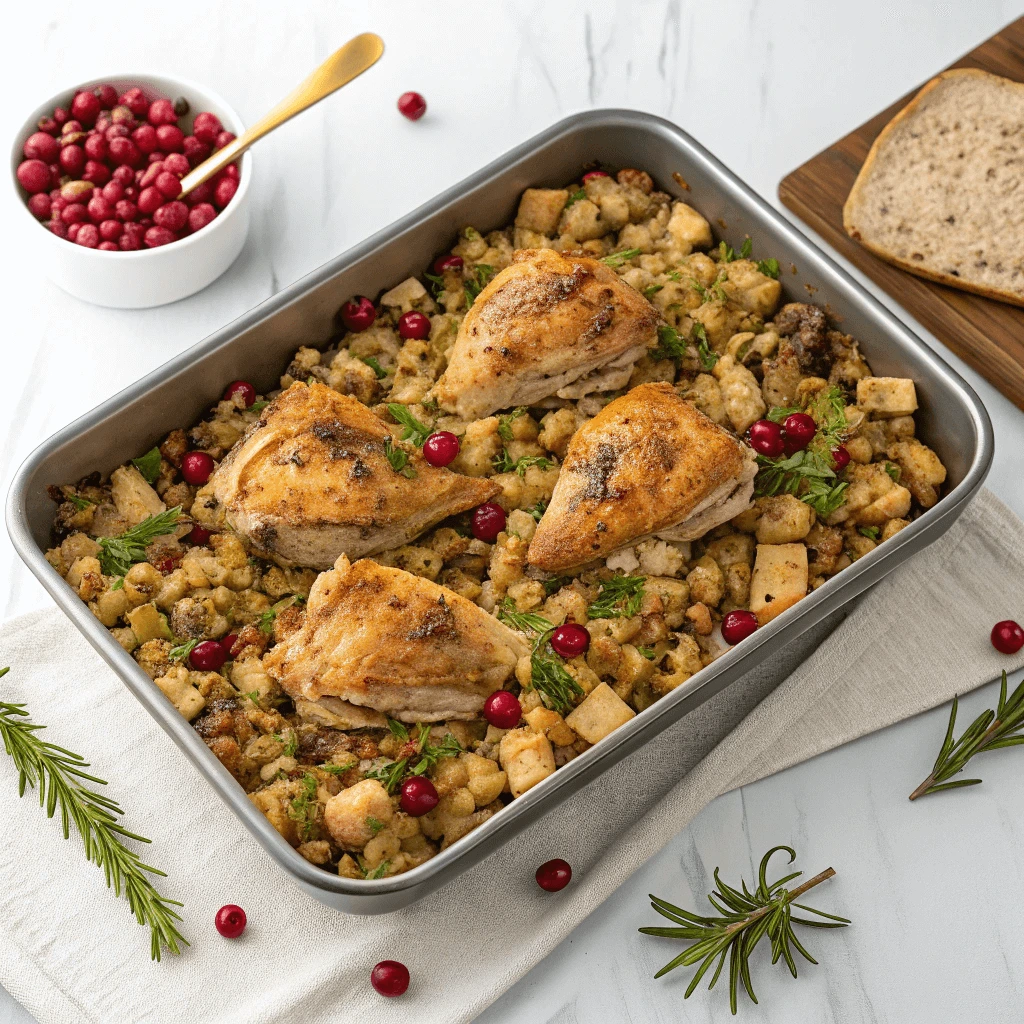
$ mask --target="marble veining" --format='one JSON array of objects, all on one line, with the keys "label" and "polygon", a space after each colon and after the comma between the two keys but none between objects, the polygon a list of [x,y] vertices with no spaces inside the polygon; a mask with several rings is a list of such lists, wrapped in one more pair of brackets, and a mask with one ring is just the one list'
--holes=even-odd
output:
[{"label": "marble veining", "polygon": [[[5,494],[17,465],[44,437],[297,278],[563,116],[592,107],[627,106],[667,117],[688,130],[773,204],[784,174],[1023,12],[1021,0],[980,0],[970,5],[901,0],[698,3],[694,0],[603,0],[583,6],[525,0],[452,9],[399,0],[388,3],[248,0],[188,0],[123,21],[114,33],[92,5],[53,0],[44,6],[21,5],[6,14],[5,103],[0,106],[0,137],[11,140],[26,112],[58,88],[128,65],[195,78],[222,93],[251,123],[344,39],[369,28],[381,33],[389,49],[378,67],[262,143],[255,153],[253,232],[240,259],[219,281],[195,297],[158,310],[126,312],[89,307],[59,292],[21,258],[15,204],[2,203],[6,395],[0,406],[0,488]],[[1023,923],[1016,896],[1024,876],[1024,790],[1019,785],[1021,754],[1008,751],[978,764],[985,785],[908,804],[906,795],[928,770],[949,713],[940,708],[717,800],[479,1019],[481,1024],[729,1021],[727,992],[699,990],[683,1005],[688,970],[653,982],[651,975],[679,950],[672,942],[636,935],[636,928],[655,921],[646,893],[700,907],[718,865],[727,881],[751,876],[763,851],[779,842],[794,843],[808,873],[832,863],[839,875],[815,891],[814,905],[852,917],[851,929],[809,934],[807,942],[822,964],[803,967],[798,982],[759,954],[753,980],[761,1004],[740,1003],[744,1021],[900,1022],[1021,1019]],[[984,399],[995,423],[997,446],[989,487],[1024,515],[1024,479],[1019,471],[1024,418],[991,387],[943,350]],[[19,563],[5,535],[0,540],[0,616],[9,617],[48,603],[44,591]],[[398,94],[412,87],[427,96],[428,115],[412,125],[393,109]],[[32,1018],[0,989],[0,1024],[27,1024]],[[996,698],[989,687],[963,701],[964,721]]]}]

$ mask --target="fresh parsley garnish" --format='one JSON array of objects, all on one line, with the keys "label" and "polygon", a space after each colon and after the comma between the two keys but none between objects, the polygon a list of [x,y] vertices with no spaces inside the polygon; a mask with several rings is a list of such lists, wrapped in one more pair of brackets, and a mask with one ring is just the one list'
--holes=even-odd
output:
[{"label": "fresh parsley garnish", "polygon": [[538,523],[543,516],[547,508],[547,502],[541,499],[532,507],[526,510]]},{"label": "fresh parsley garnish", "polygon": [[438,298],[445,289],[445,284],[443,276],[429,273],[425,273],[424,276],[430,284],[430,289],[434,298]]},{"label": "fresh parsley garnish", "polygon": [[711,349],[704,324],[699,321],[695,320],[691,329],[691,338],[696,348],[698,358],[704,371],[711,371],[716,364],[719,357],[718,353]]},{"label": "fresh parsley garnish", "polygon": [[360,858],[358,865],[365,879],[370,880],[377,880],[383,878],[390,866],[390,860],[386,860],[380,863],[373,871],[368,871]]},{"label": "fresh parsley garnish", "polygon": [[358,357],[373,370],[377,379],[381,380],[394,371],[383,368],[375,357],[370,356],[366,357]]},{"label": "fresh parsley garnish", "polygon": [[724,240],[719,242],[718,251],[719,261],[727,263],[734,261],[737,257],[735,250]]},{"label": "fresh parsley garnish", "polygon": [[645,659],[653,661],[656,653],[654,648],[649,646],[641,646],[636,649]]},{"label": "fresh parsley garnish", "polygon": [[298,595],[291,595],[278,601],[268,609],[261,613],[257,621],[258,628],[266,635],[271,635],[273,631],[274,622],[279,612],[292,605],[304,603],[304,599]]},{"label": "fresh parsley garnish", "polygon": [[895,483],[898,483],[900,479],[901,473],[900,467],[890,462],[887,461],[883,463],[885,471]]},{"label": "fresh parsley garnish", "polygon": [[410,441],[417,447],[421,447],[428,436],[432,433],[432,429],[424,424],[414,416],[405,405],[398,403],[388,403],[387,408],[389,413],[395,421],[404,427],[402,439]]},{"label": "fresh parsley garnish", "polygon": [[724,303],[728,301],[728,296],[723,287],[723,281],[728,280],[723,271],[712,284],[711,289],[718,301]]},{"label": "fresh parsley garnish", "polygon": [[293,729],[287,738],[276,733],[272,736],[276,741],[282,744],[282,756],[291,757],[295,754],[298,748],[298,735]]},{"label": "fresh parsley garnish", "polygon": [[270,404],[269,400],[260,400],[255,402],[250,406],[248,411],[258,413],[260,412]]},{"label": "fresh parsley garnish", "polygon": [[763,260],[758,260],[757,265],[758,271],[764,275],[778,280],[780,269],[778,259],[772,258]]},{"label": "fresh parsley garnish", "polygon": [[527,407],[522,406],[514,409],[510,412],[499,416],[499,420],[497,430],[499,435],[503,440],[508,441],[514,440],[514,436],[511,425],[512,422],[522,416],[527,412]]},{"label": "fresh parsley garnish", "polygon": [[602,581],[598,596],[588,609],[588,618],[594,619],[624,617],[631,617],[639,612],[645,592],[644,587],[647,578],[643,576],[615,575]]},{"label": "fresh parsley garnish", "polygon": [[543,584],[546,596],[550,596],[562,588],[566,584],[571,582],[572,577],[556,576],[542,582]]},{"label": "fresh parsley garnish", "polygon": [[467,307],[472,306],[476,298],[494,275],[496,271],[493,266],[485,264],[477,264],[472,272],[472,277],[464,285]]},{"label": "fresh parsley garnish", "polygon": [[631,248],[615,253],[609,255],[601,259],[601,262],[614,269],[620,268],[626,263],[638,256],[642,254],[642,250],[638,248]]},{"label": "fresh parsley garnish", "polygon": [[766,418],[773,422],[781,423],[790,415],[794,413],[801,412],[802,408],[798,407],[772,407],[767,413]]},{"label": "fresh parsley garnish", "polygon": [[584,188],[581,188],[569,195],[564,208],[567,209],[574,204],[574,203],[587,197],[586,192]]},{"label": "fresh parsley garnish", "polygon": [[752,254],[752,240],[748,235],[742,244],[739,254],[740,258],[749,259]]},{"label": "fresh parsley garnish", "polygon": [[760,455],[756,457],[760,467],[756,481],[756,492],[758,496],[773,496],[782,493],[792,494],[812,507],[822,519],[827,518],[843,504],[848,483],[839,481],[830,462],[809,447],[787,457],[773,459]]},{"label": "fresh parsley garnish", "polygon": [[880,531],[878,527],[860,526],[862,527],[858,527],[858,532],[862,535],[873,541],[877,541],[879,537]]},{"label": "fresh parsley garnish", "polygon": [[103,575],[123,577],[134,564],[145,560],[146,548],[158,537],[172,533],[175,529],[182,511],[181,506],[177,506],[146,518],[117,537],[100,538],[98,542],[100,546],[99,559]]},{"label": "fresh parsley garnish", "polygon": [[390,795],[407,775],[417,776],[425,774],[443,757],[456,757],[463,752],[463,747],[450,733],[445,735],[441,743],[435,746],[429,743],[430,723],[419,723],[417,741],[420,748],[418,755],[408,756],[396,761],[388,762],[381,766],[366,772],[364,778],[379,780]]},{"label": "fresh parsley garnish", "polygon": [[661,284],[653,284],[646,287],[642,290],[642,294],[648,299],[665,287]]},{"label": "fresh parsley garnish", "polygon": [[681,271],[673,271],[667,275],[668,279],[673,282],[678,282],[681,278]]},{"label": "fresh parsley garnish", "polygon": [[187,659],[200,641],[200,638],[194,638],[172,647],[168,655],[169,660],[174,661],[183,661]]},{"label": "fresh parsley garnish", "polygon": [[417,475],[415,469],[408,464],[409,460],[408,454],[402,448],[396,448],[390,435],[384,439],[384,452],[393,470],[408,478],[413,478]]},{"label": "fresh parsley garnish", "polygon": [[133,464],[147,482],[152,485],[157,479],[159,475],[161,462],[161,454],[159,448],[155,446],[146,453],[138,458],[131,460]]},{"label": "fresh parsley garnish", "polygon": [[383,822],[373,816],[366,816],[365,823],[375,837],[385,826]]},{"label": "fresh parsley garnish", "polygon": [[[651,353],[651,358],[655,360],[669,358],[679,362],[686,356],[689,343],[681,337],[676,329],[667,325],[662,325],[658,330],[658,345]],[[701,321],[693,321],[690,343],[694,346],[698,358],[704,370],[709,371],[713,368],[719,357],[710,347],[705,329]]]},{"label": "fresh parsley garnish", "polygon": [[388,727],[393,737],[402,741],[409,740],[409,735],[408,730],[403,723],[395,719],[389,717],[387,720]]},{"label": "fresh parsley garnish", "polygon": [[513,461],[507,450],[504,446],[492,460],[492,465],[497,473],[516,472],[520,477],[524,477],[527,469],[531,466],[536,466],[542,470],[549,469],[552,464],[551,460],[543,456],[523,456]]}]

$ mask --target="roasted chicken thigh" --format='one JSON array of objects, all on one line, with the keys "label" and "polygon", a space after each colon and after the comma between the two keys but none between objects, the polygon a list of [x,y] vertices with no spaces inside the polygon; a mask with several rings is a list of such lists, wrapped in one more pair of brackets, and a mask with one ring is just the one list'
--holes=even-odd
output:
[{"label": "roasted chicken thigh", "polygon": [[541,249],[516,251],[512,265],[499,273],[481,292],[463,320],[446,370],[432,391],[440,406],[468,421],[483,418],[502,408],[534,404],[553,395],[575,399],[591,392],[617,389],[627,383],[634,363],[655,341],[659,314],[644,297],[599,260]]},{"label": "roasted chicken thigh", "polygon": [[682,398],[666,382],[639,385],[610,404],[572,436],[550,503],[529,546],[528,562],[544,571],[561,571],[607,555],[651,534],[670,540],[693,540],[749,507],[757,467],[752,451]]},{"label": "roasted chicken thigh", "polygon": [[292,698],[314,701],[328,695],[411,722],[474,718],[480,711],[487,696],[501,687],[512,673],[519,658],[530,652],[525,639],[468,599],[421,577],[365,559],[352,563],[342,555],[333,570],[322,573],[311,588],[303,626],[264,657],[264,667]]},{"label": "roasted chicken thigh", "polygon": [[[328,569],[341,553],[356,558],[404,544],[442,519],[486,501],[500,489],[495,484],[428,465],[419,449],[401,446],[381,419],[357,400],[316,383],[295,383],[268,406],[256,425],[238,442],[210,479],[214,496],[224,507],[227,523],[250,540],[257,552],[283,565]],[[401,471],[394,468],[386,452],[404,451],[409,461]]]}]

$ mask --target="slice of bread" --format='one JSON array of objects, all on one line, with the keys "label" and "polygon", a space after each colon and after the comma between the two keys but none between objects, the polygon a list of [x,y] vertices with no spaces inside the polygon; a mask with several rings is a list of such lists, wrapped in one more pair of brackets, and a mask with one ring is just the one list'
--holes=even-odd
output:
[{"label": "slice of bread", "polygon": [[844,226],[849,236],[891,263],[932,280],[1024,307],[1024,84],[974,69],[946,71],[925,85],[916,98],[889,123],[875,141],[844,206]]}]

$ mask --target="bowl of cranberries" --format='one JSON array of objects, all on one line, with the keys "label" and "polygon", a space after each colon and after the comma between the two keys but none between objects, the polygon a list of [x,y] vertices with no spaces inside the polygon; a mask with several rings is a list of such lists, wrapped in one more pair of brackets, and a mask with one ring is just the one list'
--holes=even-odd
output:
[{"label": "bowl of cranberries", "polygon": [[50,278],[65,291],[94,304],[120,308],[144,308],[178,300],[204,288],[228,268],[243,248],[249,225],[248,190],[252,164],[249,153],[179,201],[180,178],[244,130],[238,115],[215,93],[188,81],[157,76],[115,74],[59,93],[35,110],[15,140],[12,153],[12,177],[25,240]]}]

